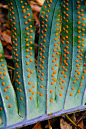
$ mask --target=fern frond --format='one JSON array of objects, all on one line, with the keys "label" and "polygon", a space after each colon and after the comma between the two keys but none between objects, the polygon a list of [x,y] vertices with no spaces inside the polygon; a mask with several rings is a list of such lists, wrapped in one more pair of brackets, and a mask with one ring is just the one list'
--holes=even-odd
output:
[{"label": "fern frond", "polygon": [[5,128],[12,128],[30,124],[56,116],[63,114],[85,109],[86,107],[86,80],[85,82],[86,76],[86,39],[85,35],[86,31],[86,14],[85,5],[83,0],[53,0],[45,0],[44,4],[42,7],[40,14],[40,30],[39,43],[38,54],[37,69],[37,73],[35,67],[35,63],[34,56],[35,58],[34,44],[35,32],[33,20],[33,14],[30,6],[26,0],[6,0],[9,8],[8,15],[11,27],[12,49],[13,60],[15,68],[15,84],[14,89],[10,80],[7,69],[7,65],[4,57],[3,50],[2,46],[0,41],[0,128],[4,129]]}]

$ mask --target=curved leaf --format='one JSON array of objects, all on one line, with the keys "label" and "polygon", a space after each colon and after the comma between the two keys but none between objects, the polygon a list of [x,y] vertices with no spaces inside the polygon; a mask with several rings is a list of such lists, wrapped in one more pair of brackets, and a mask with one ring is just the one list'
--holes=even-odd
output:
[{"label": "curved leaf", "polygon": [[9,20],[11,25],[12,37],[12,45],[13,59],[15,67],[15,84],[16,96],[7,71],[7,67],[5,59],[3,55],[3,49],[1,43],[0,44],[0,103],[0,128],[14,128],[19,127],[37,122],[46,119],[63,114],[85,109],[86,107],[86,80],[85,82],[86,76],[86,39],[85,35],[86,31],[86,14],[85,5],[83,0],[62,0],[45,0],[44,4],[42,7],[40,14],[40,31],[39,42],[38,55],[37,70],[36,74],[34,56],[35,56],[34,47],[34,43],[35,33],[33,21],[33,16],[31,8],[27,1],[28,0],[20,0],[22,1],[16,0],[6,0],[8,4],[9,8]]},{"label": "curved leaf", "polygon": [[48,64],[49,48],[50,43],[51,31],[52,23],[54,12],[56,5],[57,1],[55,0],[52,1],[54,2],[50,1],[45,1],[44,5],[42,7],[40,14],[40,20],[41,26],[40,28],[41,30],[39,38],[39,42],[38,55],[37,73],[37,81],[38,87],[37,85],[38,95],[38,107],[40,110],[38,111],[42,112],[43,115],[45,113],[47,109],[46,108],[46,98],[47,100],[46,95],[47,85],[47,81],[48,77],[47,79],[48,74],[47,70],[48,68]]},{"label": "curved leaf", "polygon": [[12,52],[13,60],[15,68],[15,87],[17,98],[18,103],[19,115],[23,117],[25,117],[26,111],[25,96],[23,83],[21,63],[21,47],[20,49],[21,41],[20,36],[21,34],[20,29],[20,25],[18,11],[17,6],[15,0],[11,0],[13,1],[7,1],[9,6],[8,5],[9,9],[9,19],[11,26],[11,32],[12,48]]},{"label": "curved leaf", "polygon": [[[1,104],[1,106],[3,102],[3,107],[0,108],[4,110],[2,110],[0,111],[1,113],[0,115],[3,116],[1,115],[3,111],[5,115],[4,117],[6,117],[6,120],[5,124],[8,126],[17,123],[15,122],[20,122],[21,120],[18,114],[17,104],[16,97],[14,90],[12,85],[8,74],[6,62],[4,57],[3,52],[1,41],[0,42],[0,92],[2,101]],[[1,119],[5,119],[5,118],[1,118]],[[12,118],[13,115],[13,120]]]},{"label": "curved leaf", "polygon": [[[86,68],[84,66],[85,60],[85,56],[86,48],[84,47],[86,43],[85,38],[85,22],[86,24],[85,15],[85,6],[83,5],[83,1],[80,1],[79,5],[76,1],[73,1],[73,51],[72,66],[71,77],[68,90],[67,95],[65,107],[66,111],[68,109],[77,107],[83,105],[83,100],[85,88],[86,82],[85,84],[85,80],[86,72],[85,74]],[[69,104],[70,101],[70,106]],[[80,8],[80,12],[79,10]]]}]

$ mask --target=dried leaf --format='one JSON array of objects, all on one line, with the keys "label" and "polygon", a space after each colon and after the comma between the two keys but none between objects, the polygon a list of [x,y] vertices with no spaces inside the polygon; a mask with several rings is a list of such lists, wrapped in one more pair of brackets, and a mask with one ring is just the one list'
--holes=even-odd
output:
[{"label": "dried leaf", "polygon": [[66,121],[65,123],[64,119],[60,119],[60,128],[63,129],[72,129],[72,125],[71,127]]},{"label": "dried leaf", "polygon": [[81,121],[78,125],[78,126],[83,128],[84,126],[83,121]]},{"label": "dried leaf", "polygon": [[52,128],[50,124],[50,121],[48,120],[49,129],[53,129]]},{"label": "dried leaf", "polygon": [[8,6],[6,5],[0,4],[0,8],[3,8],[8,9]]},{"label": "dried leaf", "polygon": [[33,11],[40,12],[41,8],[41,7],[37,5],[31,5],[33,4],[30,5]]},{"label": "dried leaf", "polygon": [[30,1],[28,0],[29,4],[32,5],[36,5],[38,4],[34,1]]},{"label": "dried leaf", "polygon": [[37,25],[40,25],[40,22],[38,16],[37,18],[38,13],[36,11],[33,15],[34,20],[35,20]]},{"label": "dried leaf", "polygon": [[7,48],[8,50],[12,50],[12,46],[9,44],[8,43]]},{"label": "dried leaf", "polygon": [[7,43],[2,41],[2,45],[5,46],[7,45]]},{"label": "dried leaf", "polygon": [[34,0],[41,6],[42,6],[45,0]]},{"label": "dried leaf", "polygon": [[4,41],[11,44],[11,35],[10,37],[7,33],[6,35],[3,31],[3,33],[1,33],[1,35]]},{"label": "dried leaf", "polygon": [[39,121],[32,129],[42,129],[41,124]]}]

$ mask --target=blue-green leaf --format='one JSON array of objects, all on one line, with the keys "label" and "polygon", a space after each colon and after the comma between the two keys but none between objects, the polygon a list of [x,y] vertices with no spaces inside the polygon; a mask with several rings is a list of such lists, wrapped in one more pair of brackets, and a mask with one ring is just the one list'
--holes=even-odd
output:
[{"label": "blue-green leaf", "polygon": [[[85,79],[86,75],[84,74],[86,74],[85,61],[85,57],[86,47],[83,46],[86,46],[85,31],[86,33],[85,26],[86,21],[85,18],[85,6],[83,5],[83,1],[80,1],[80,5],[76,3],[78,2],[77,1],[73,1],[73,50],[72,67],[71,76],[69,85],[67,93],[66,104],[65,102],[65,107],[66,111],[68,109],[77,107],[83,105],[83,100],[85,89]],[[69,104],[70,101],[70,106]],[[81,11],[78,11],[79,10]]]},{"label": "blue-green leaf", "polygon": [[26,0],[6,0],[8,4],[9,8],[8,15],[11,27],[12,47],[12,52],[13,60],[15,68],[15,92],[12,85],[8,74],[6,62],[4,57],[3,50],[2,46],[0,41],[0,128],[10,128],[10,127],[14,128],[34,123],[41,120],[48,119],[52,117],[62,115],[60,114],[70,113],[74,111],[82,110],[86,108],[86,80],[85,82],[86,76],[86,35],[85,37],[86,31],[86,13],[85,4],[83,0],[45,0],[44,4],[42,7],[40,14],[40,28],[39,43],[38,52],[37,69],[37,73],[35,67],[35,59],[34,61],[35,56],[34,45],[35,32],[33,20],[33,14],[30,6]]},{"label": "blue-green leaf", "polygon": [[[53,16],[55,12],[55,9],[57,2],[56,0],[53,0],[53,3],[52,1],[48,1],[46,0],[41,10],[40,15],[40,20],[41,26],[40,24],[41,33],[40,31],[39,41],[38,56],[37,72],[37,81],[38,87],[37,85],[38,95],[38,104],[39,112],[42,112],[43,115],[45,113],[47,109],[46,108],[46,102],[47,98],[46,97],[47,86],[48,76],[47,78],[48,74],[48,63],[49,49],[51,40],[52,26]],[[54,31],[56,31],[55,29]]]},{"label": "blue-green leaf", "polygon": [[[1,97],[0,101],[2,102],[0,102],[2,107],[0,109],[2,109],[0,112],[2,113],[0,114],[2,117],[1,119],[4,119],[4,121],[7,126],[10,125],[17,123],[15,122],[20,122],[21,120],[18,114],[18,110],[17,105],[16,96],[12,85],[10,79],[7,69],[7,67],[3,52],[3,50],[2,45],[0,40],[0,93]],[[6,115],[3,117],[2,112]],[[6,120],[5,122],[5,118],[6,116]]]},{"label": "blue-green leaf", "polygon": [[15,68],[15,87],[17,98],[18,103],[18,107],[19,111],[18,111],[20,116],[25,117],[26,111],[25,96],[24,88],[23,83],[22,71],[21,60],[21,49],[20,47],[21,43],[20,34],[21,36],[20,25],[18,11],[17,6],[15,0],[11,0],[13,1],[8,1],[9,13],[9,19],[11,26],[11,32],[12,48],[12,52],[13,60]]}]

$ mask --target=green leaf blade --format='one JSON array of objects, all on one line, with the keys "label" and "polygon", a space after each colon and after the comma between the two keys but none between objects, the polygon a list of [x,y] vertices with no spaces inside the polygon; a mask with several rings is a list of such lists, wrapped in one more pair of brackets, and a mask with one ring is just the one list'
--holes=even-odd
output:
[{"label": "green leaf blade", "polygon": [[[18,115],[17,103],[15,93],[12,85],[10,79],[7,69],[7,65],[5,59],[3,55],[3,50],[1,42],[0,43],[0,56],[1,54],[0,59],[0,74],[1,72],[0,77],[0,88],[1,96],[5,112],[6,118],[6,124],[7,126],[10,125],[14,124],[21,121],[21,119]],[[13,118],[12,120],[12,116],[14,116]]]},{"label": "green leaf blade", "polygon": [[[73,1],[73,51],[72,66],[71,77],[68,90],[65,106],[66,111],[68,109],[77,107],[82,105],[83,104],[83,100],[85,88],[85,79],[84,81],[85,76],[83,75],[85,75],[83,67],[84,69],[85,67],[84,68],[85,53],[86,49],[84,48],[85,44],[86,44],[84,39],[85,39],[84,33],[83,29],[84,31],[84,24],[86,21],[82,19],[85,17],[82,15],[82,11],[78,11],[78,7],[81,10],[83,10],[83,14],[85,14],[85,6],[83,2],[81,0],[80,3],[80,8],[77,2],[75,1]],[[70,100],[70,105],[68,104],[69,102]]]},{"label": "green leaf blade", "polygon": [[41,33],[40,31],[39,41],[38,56],[37,72],[37,80],[38,88],[37,86],[38,94],[38,108],[40,113],[41,111],[41,114],[44,114],[46,111],[46,101],[47,97],[46,99],[47,81],[47,75],[48,63],[48,59],[49,49],[50,41],[51,29],[53,16],[56,3],[58,2],[54,0],[53,2],[51,1],[49,1],[45,0],[44,5],[42,7],[40,14],[40,19],[41,27],[40,25]]},{"label": "green leaf blade", "polygon": [[9,4],[8,2],[9,8],[9,17],[11,28],[12,34],[11,32],[12,47],[12,52],[13,60],[15,68],[15,76],[16,74],[15,79],[15,88],[17,97],[18,105],[19,114],[21,117],[25,117],[26,111],[25,96],[24,88],[23,83],[22,73],[21,58],[21,50],[20,46],[21,42],[20,35],[20,26],[18,12],[17,6],[15,0],[12,1],[11,0]]},{"label": "green leaf blade", "polygon": [[3,105],[1,97],[1,94],[0,97],[0,128],[4,126],[5,126],[6,121],[6,117]]},{"label": "green leaf blade", "polygon": [[[68,85],[70,76],[71,69],[71,65],[72,51],[72,25],[73,24],[72,21],[72,1],[68,1],[67,3],[65,2],[66,3],[62,2],[61,4],[62,18],[62,24],[61,39],[61,57],[60,55],[61,60],[59,61],[61,61],[61,65],[59,71],[57,75],[57,79],[55,89],[55,93],[54,98],[52,97],[48,99],[53,100],[50,103],[48,114],[50,113],[59,111],[63,109],[64,109],[65,99]],[[66,11],[66,5],[68,9]],[[70,30],[71,27],[71,32]],[[49,94],[51,94],[50,92]]]},{"label": "green leaf blade", "polygon": [[52,108],[52,106],[54,107],[56,106],[54,102],[51,101],[55,101],[56,97],[56,89],[57,81],[57,77],[59,70],[60,58],[61,54],[60,41],[60,37],[61,33],[60,35],[61,27],[61,2],[59,1],[57,1],[56,6],[54,12],[52,23],[51,32],[50,40],[49,51],[48,66],[48,79],[47,94],[47,113],[51,113],[51,109],[53,113],[54,108]]},{"label": "green leaf blade", "polygon": [[[20,36],[21,40],[21,45],[20,47],[21,51],[22,65],[23,77],[25,93],[26,105],[26,119],[29,119],[27,120],[34,118],[38,116],[37,111],[37,85],[36,76],[35,63],[34,44],[35,33],[33,21],[33,16],[32,11],[30,6],[27,2],[27,0],[23,0],[22,2],[17,0],[16,1],[16,2],[18,10],[20,22],[20,26],[21,34]],[[30,111],[33,110],[33,112]]]}]

